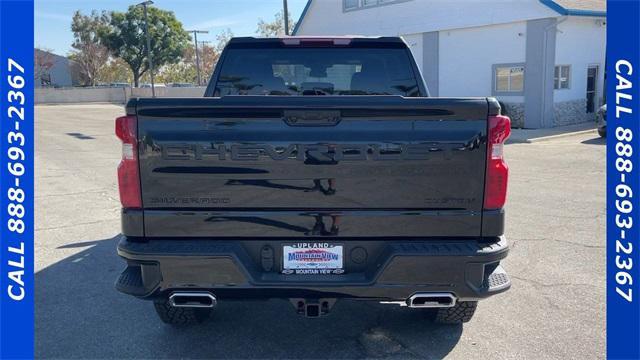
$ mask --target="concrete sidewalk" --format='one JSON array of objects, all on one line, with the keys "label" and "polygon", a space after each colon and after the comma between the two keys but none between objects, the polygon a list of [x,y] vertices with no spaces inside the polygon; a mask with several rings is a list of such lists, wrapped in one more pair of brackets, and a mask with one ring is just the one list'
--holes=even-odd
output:
[{"label": "concrete sidewalk", "polygon": [[572,136],[585,133],[596,132],[595,120],[594,122],[589,122],[552,128],[536,129],[512,129],[511,135],[507,141],[506,144],[515,143],[532,143],[561,137]]}]

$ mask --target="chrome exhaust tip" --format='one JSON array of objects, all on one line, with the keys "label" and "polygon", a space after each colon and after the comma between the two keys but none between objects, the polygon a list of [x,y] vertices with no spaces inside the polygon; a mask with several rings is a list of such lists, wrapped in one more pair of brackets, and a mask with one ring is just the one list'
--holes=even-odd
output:
[{"label": "chrome exhaust tip", "polygon": [[416,293],[407,299],[407,306],[411,308],[446,308],[455,306],[457,298],[453,294],[449,293]]},{"label": "chrome exhaust tip", "polygon": [[172,307],[211,308],[217,305],[217,301],[216,297],[212,294],[208,292],[173,292],[169,298],[169,302]]}]

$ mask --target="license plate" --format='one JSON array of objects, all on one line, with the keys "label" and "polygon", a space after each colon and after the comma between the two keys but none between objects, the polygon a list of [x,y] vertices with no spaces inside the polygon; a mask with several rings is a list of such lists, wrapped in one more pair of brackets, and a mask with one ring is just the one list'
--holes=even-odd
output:
[{"label": "license plate", "polygon": [[283,245],[283,274],[340,274],[344,273],[343,266],[343,246],[334,244],[324,243],[297,243],[291,244]]}]

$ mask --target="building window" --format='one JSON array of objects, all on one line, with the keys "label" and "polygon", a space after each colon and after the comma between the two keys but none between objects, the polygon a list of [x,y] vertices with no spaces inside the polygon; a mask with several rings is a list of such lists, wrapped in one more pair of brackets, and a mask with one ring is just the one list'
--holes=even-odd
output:
[{"label": "building window", "polygon": [[571,65],[559,65],[555,66],[554,77],[554,89],[570,89]]},{"label": "building window", "polygon": [[343,10],[346,11],[356,10],[364,8],[368,8],[378,6],[390,4],[402,2],[411,1],[412,0],[343,0]]},{"label": "building window", "polygon": [[347,10],[351,10],[359,8],[360,2],[360,0],[344,0],[344,9]]},{"label": "building window", "polygon": [[40,77],[40,83],[41,87],[51,87],[52,84],[51,75],[48,73],[44,74],[43,73]]},{"label": "building window", "polygon": [[515,95],[523,93],[524,89],[524,64],[505,64],[503,65],[494,65],[494,93],[505,93]]}]

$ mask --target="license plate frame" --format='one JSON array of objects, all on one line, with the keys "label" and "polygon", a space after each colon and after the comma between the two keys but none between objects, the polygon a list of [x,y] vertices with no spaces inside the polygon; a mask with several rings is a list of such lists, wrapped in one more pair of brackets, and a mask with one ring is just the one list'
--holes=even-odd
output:
[{"label": "license plate frame", "polygon": [[282,243],[282,273],[286,275],[296,274],[301,275],[335,275],[344,273],[344,245],[339,243],[317,242],[300,242],[296,243]]}]

